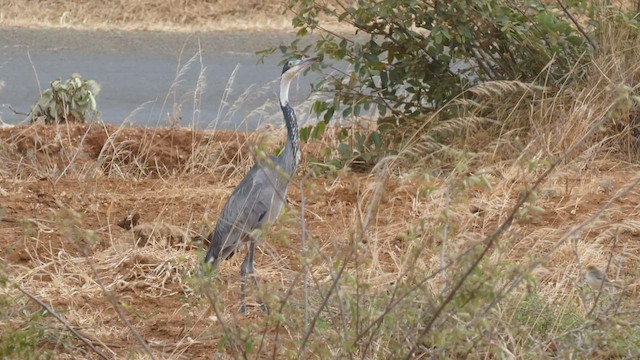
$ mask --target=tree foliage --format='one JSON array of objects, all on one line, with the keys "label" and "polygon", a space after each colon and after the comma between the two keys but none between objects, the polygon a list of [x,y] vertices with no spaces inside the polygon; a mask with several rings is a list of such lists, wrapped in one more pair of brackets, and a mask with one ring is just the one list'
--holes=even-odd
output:
[{"label": "tree foliage", "polygon": [[[318,102],[313,109],[327,121],[340,109],[344,116],[359,115],[362,110],[375,106],[380,115],[391,113],[399,118],[415,117],[440,106],[459,94],[466,88],[487,80],[503,80],[538,81],[547,84],[561,82],[576,67],[588,60],[595,46],[589,38],[589,33],[596,27],[594,1],[572,1],[567,3],[536,0],[519,1],[499,0],[418,1],[414,0],[359,0],[347,5],[344,1],[290,0],[289,9],[296,14],[293,21],[299,39],[279,49],[287,56],[302,52],[313,51],[327,59],[345,61],[351,66],[349,71],[328,76],[315,86],[320,89],[331,92],[334,96],[331,100]],[[351,25],[355,30],[355,36],[344,36],[324,29],[321,19],[328,19]],[[319,36],[312,47],[300,48],[298,40],[313,34]]]}]

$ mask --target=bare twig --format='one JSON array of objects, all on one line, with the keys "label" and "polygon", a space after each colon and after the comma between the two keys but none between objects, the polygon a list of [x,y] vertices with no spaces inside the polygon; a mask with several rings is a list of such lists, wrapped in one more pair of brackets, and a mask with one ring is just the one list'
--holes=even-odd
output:
[{"label": "bare twig", "polygon": [[534,261],[528,266],[526,271],[513,281],[507,285],[497,293],[494,299],[483,311],[478,313],[474,319],[469,322],[468,326],[478,319],[482,318],[510,292],[520,284],[524,279],[526,273],[530,273],[533,269],[548,259],[551,254],[557,249],[569,238],[577,234],[588,225],[600,217],[605,210],[615,203],[621,198],[628,194],[631,190],[640,184],[640,176],[637,176],[633,182],[612,198],[597,211],[579,225],[573,228],[560,238],[550,252],[540,259]]},{"label": "bare twig", "polygon": [[39,229],[47,233],[51,233],[54,232],[53,228],[49,227],[45,225],[39,221],[34,219],[23,217],[24,218],[2,217],[0,214],[0,222],[15,223],[19,224],[25,222],[34,225]]},{"label": "bare twig", "polygon": [[[293,290],[300,280],[301,276],[301,273],[297,273],[288,289],[283,298],[280,302],[280,306],[277,312],[279,314],[281,314],[284,308],[285,304],[287,304],[290,297],[293,294]],[[278,319],[273,326],[275,329],[274,343],[272,358],[277,360],[277,347],[275,344],[278,344],[278,340],[281,326],[280,328],[279,324],[281,323],[281,319]],[[256,353],[260,354],[263,346],[264,338],[266,337],[266,333],[268,329],[268,326],[265,326],[260,345]]]},{"label": "bare twig", "polygon": [[[212,294],[215,294],[208,288],[203,291],[205,296],[209,302],[210,307],[214,312],[216,317],[220,322],[223,331],[226,336],[231,339],[236,339],[233,336],[233,332],[229,328],[225,322],[221,312],[220,311]],[[233,320],[237,325],[237,320],[234,315]],[[242,351],[244,356],[246,359],[246,352]],[[235,340],[232,344],[236,346]]]},{"label": "bare twig", "polygon": [[[445,202],[444,217],[444,221],[445,221],[443,230],[441,246],[440,257],[440,261],[442,270],[442,274],[444,279],[448,279],[445,264],[446,266],[445,256],[447,249],[448,228],[449,224],[449,217],[450,195],[450,187],[445,188]],[[445,288],[448,281],[444,281],[443,288],[443,292]]]},{"label": "bare twig", "polygon": [[[576,264],[578,269],[582,269],[579,252],[578,249],[578,241],[577,237],[574,237],[572,243],[573,241],[573,247],[574,255],[576,259]],[[583,306],[585,310],[586,309],[588,308],[588,303],[587,298],[584,291],[584,287],[580,285],[578,295]],[[578,283],[578,281],[575,281],[576,286]],[[549,253],[553,252],[553,250]],[[577,276],[580,277],[580,275]]]},{"label": "bare twig", "polygon": [[340,268],[333,278],[331,286],[323,298],[323,300],[320,306],[316,312],[307,330],[304,335],[303,340],[298,351],[297,358],[301,358],[310,336],[321,313],[327,305],[330,297],[339,284],[338,283],[342,276],[347,265],[357,250],[357,242],[361,241],[365,235],[373,217],[374,213],[377,209],[381,199],[385,181],[389,171],[385,168],[380,170],[380,175],[379,182],[369,203],[366,216],[357,234],[354,238],[354,244],[349,247],[349,251],[344,258]]},{"label": "bare twig", "polygon": [[26,113],[19,111],[15,109],[9,104],[3,104],[3,106],[11,111],[16,115],[20,115],[29,116],[30,114],[31,113]]},{"label": "bare twig", "polygon": [[301,180],[299,185],[300,189],[301,204],[300,205],[301,210],[300,211],[301,238],[302,248],[303,274],[303,285],[304,307],[304,322],[305,328],[308,324],[309,318],[308,285],[308,275],[306,234],[305,211],[305,202],[304,189],[303,184],[306,179],[307,175],[305,175]]},{"label": "bare twig", "polygon": [[119,317],[127,327],[136,340],[142,347],[147,354],[152,360],[156,359],[151,350],[149,346],[129,321],[120,307],[116,299],[111,292],[107,290],[102,281],[89,255],[84,248],[82,252],[92,272],[97,283],[103,292],[107,299],[111,304]]},{"label": "bare twig", "polygon": [[618,240],[618,231],[617,229],[612,246],[612,250],[609,255],[609,258],[607,262],[607,265],[604,271],[605,280],[601,282],[600,287],[597,292],[594,300],[593,305],[587,314],[587,317],[591,317],[596,308],[603,291],[607,284],[606,277],[606,273],[607,275],[611,264],[614,254],[613,248],[614,250]]},{"label": "bare twig", "polygon": [[29,49],[27,49],[27,55],[33,71],[38,87],[39,94],[42,94],[42,90],[41,85],[38,74],[32,59],[30,53]]},{"label": "bare twig", "polygon": [[[88,347],[102,358],[105,359],[110,359],[97,349],[92,343],[89,339],[76,330],[63,318],[56,312],[41,300],[37,297],[21,287],[16,285],[17,289],[28,297],[35,302],[49,313],[57,320],[67,328],[71,333],[88,346]],[[107,349],[113,353],[108,347]]]},{"label": "bare twig", "polygon": [[92,126],[88,126],[78,145],[78,149],[77,150],[66,166],[60,174],[56,179],[53,184],[54,187],[65,174],[66,172],[71,166],[74,162],[77,157],[82,150],[82,145]]},{"label": "bare twig", "polygon": [[324,309],[328,303],[328,301],[331,296],[333,292],[337,287],[339,281],[342,277],[342,275],[347,265],[355,251],[352,245],[348,254],[344,259],[342,264],[338,272],[334,278],[330,288],[323,298],[323,300],[320,306],[316,312],[307,330],[304,335],[303,340],[299,348],[297,356],[298,359],[302,358],[305,348],[310,336],[314,329],[316,323],[319,318],[320,314]]},{"label": "bare twig", "polygon": [[568,9],[562,1],[563,0],[556,0],[556,1],[563,11],[576,27],[577,29],[587,41],[592,48],[594,50],[598,49],[597,48],[595,44],[591,39],[586,33],[585,31],[575,18],[569,11]]}]

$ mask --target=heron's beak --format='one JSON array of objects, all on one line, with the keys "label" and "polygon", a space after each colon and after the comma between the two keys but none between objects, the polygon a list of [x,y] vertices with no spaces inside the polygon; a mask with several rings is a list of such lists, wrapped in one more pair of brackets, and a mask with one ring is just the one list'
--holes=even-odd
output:
[{"label": "heron's beak", "polygon": [[306,68],[310,66],[314,63],[319,61],[320,59],[320,57],[316,56],[312,57],[311,57],[299,59],[295,65],[295,67],[297,67]]}]

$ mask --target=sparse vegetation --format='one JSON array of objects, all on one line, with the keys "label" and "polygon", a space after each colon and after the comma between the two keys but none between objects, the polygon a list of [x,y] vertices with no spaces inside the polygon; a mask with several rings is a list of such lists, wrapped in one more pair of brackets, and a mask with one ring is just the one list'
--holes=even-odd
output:
[{"label": "sparse vegetation", "polygon": [[[238,316],[239,255],[222,264],[218,272],[204,277],[198,273],[203,251],[194,250],[186,237],[208,234],[227,196],[252,163],[249,149],[276,150],[278,130],[261,133],[204,132],[173,128],[143,129],[96,124],[34,125],[0,129],[0,252],[1,356],[32,359],[44,351],[61,358],[159,358],[229,357],[234,358],[576,358],[637,358],[640,354],[639,298],[640,225],[635,218],[640,200],[635,131],[640,70],[637,23],[628,17],[602,21],[592,38],[599,50],[565,75],[574,81],[541,83],[516,79],[486,81],[465,90],[418,118],[373,137],[366,128],[337,129],[330,124],[303,143],[303,162],[290,190],[290,204],[278,226],[265,230],[256,263],[261,281],[261,298],[269,303],[270,313],[264,315],[256,305],[248,317]],[[20,293],[16,285],[38,296],[94,345],[95,351]],[[584,274],[587,264],[594,264],[619,285],[598,293],[585,285]],[[121,229],[117,224],[130,213],[139,213],[138,224]],[[384,159],[357,158],[365,149],[380,151]],[[355,172],[360,160],[367,172]]]}]

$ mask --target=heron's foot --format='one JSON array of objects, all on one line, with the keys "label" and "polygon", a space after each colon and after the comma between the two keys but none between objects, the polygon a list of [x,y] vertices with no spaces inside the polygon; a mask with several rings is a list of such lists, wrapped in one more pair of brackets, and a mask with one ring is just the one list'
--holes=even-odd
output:
[{"label": "heron's foot", "polygon": [[242,304],[239,310],[239,313],[242,315],[247,316],[248,314],[248,313],[247,309],[246,304]]},{"label": "heron's foot", "polygon": [[260,301],[260,307],[262,311],[263,312],[268,314],[269,312],[268,306],[264,302]]},{"label": "heron's foot", "polygon": [[[239,312],[240,314],[245,316],[248,315],[247,305],[246,304],[242,304],[239,310]],[[261,302],[260,301],[259,305],[262,312],[267,313],[268,313],[268,307],[265,303]]]}]

